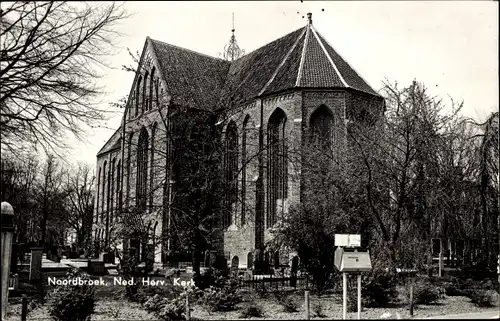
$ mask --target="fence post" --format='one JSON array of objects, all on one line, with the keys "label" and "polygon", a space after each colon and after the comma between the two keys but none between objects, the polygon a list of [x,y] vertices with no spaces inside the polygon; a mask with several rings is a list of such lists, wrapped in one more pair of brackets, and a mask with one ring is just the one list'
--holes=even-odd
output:
[{"label": "fence post", "polygon": [[310,320],[310,313],[309,308],[310,310],[309,303],[309,291],[306,290],[305,293],[305,316],[306,320]]},{"label": "fence post", "polygon": [[189,295],[186,295],[186,320],[190,320],[190,308],[189,299]]},{"label": "fence post", "polygon": [[347,319],[347,273],[343,272],[342,275],[343,273],[343,318],[344,320]]},{"label": "fence post", "polygon": [[361,274],[360,272],[357,276],[358,287],[357,292],[357,297],[358,303],[357,301],[358,316],[358,320],[361,320],[362,301],[361,292],[361,285],[362,279]]},{"label": "fence post", "polygon": [[25,294],[23,294],[22,297],[22,306],[21,317],[21,321],[26,321],[27,317],[27,310],[28,305],[27,298]]},{"label": "fence post", "polygon": [[410,315],[412,318],[413,314],[414,307],[413,296],[414,288],[413,284],[411,285],[410,286]]}]

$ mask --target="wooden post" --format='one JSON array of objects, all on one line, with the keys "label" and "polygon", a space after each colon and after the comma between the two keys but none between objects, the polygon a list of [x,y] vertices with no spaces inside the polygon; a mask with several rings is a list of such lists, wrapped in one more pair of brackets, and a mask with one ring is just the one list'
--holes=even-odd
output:
[{"label": "wooden post", "polygon": [[357,277],[358,289],[357,295],[358,303],[357,301],[358,316],[358,320],[362,319],[361,318],[361,311],[362,307],[361,296],[361,283],[362,279],[361,278],[361,274],[359,273]]},{"label": "wooden post", "polygon": [[26,295],[24,293],[22,296],[22,306],[21,317],[21,321],[26,321],[27,317],[28,304]]},{"label": "wooden post", "polygon": [[414,305],[413,298],[414,292],[414,288],[413,284],[411,285],[410,286],[410,316],[412,317],[414,313]]},{"label": "wooden post", "polygon": [[189,297],[190,296],[186,295],[186,320],[190,320],[190,310]]},{"label": "wooden post", "polygon": [[310,313],[309,296],[309,291],[305,291],[305,318],[306,320],[310,320]]},{"label": "wooden post", "polygon": [[438,276],[441,277],[442,277],[443,259],[443,243],[441,237],[440,240],[440,245],[439,262],[439,269]]},{"label": "wooden post", "polygon": [[347,317],[347,273],[344,272],[343,275],[343,319],[345,320]]}]

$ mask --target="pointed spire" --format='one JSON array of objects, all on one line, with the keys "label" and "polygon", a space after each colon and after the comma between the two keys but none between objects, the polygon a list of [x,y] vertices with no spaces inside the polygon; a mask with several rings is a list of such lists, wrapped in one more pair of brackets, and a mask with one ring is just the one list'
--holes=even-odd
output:
[{"label": "pointed spire", "polygon": [[234,32],[235,32],[234,21],[234,12],[232,15],[232,35],[229,42],[224,48],[224,52],[222,56],[225,60],[232,61],[233,61],[239,58],[245,54],[245,51],[241,49],[240,48],[237,43]]},{"label": "pointed spire", "polygon": [[308,12],[310,13],[307,13],[308,23],[310,25],[312,25],[312,13]]}]

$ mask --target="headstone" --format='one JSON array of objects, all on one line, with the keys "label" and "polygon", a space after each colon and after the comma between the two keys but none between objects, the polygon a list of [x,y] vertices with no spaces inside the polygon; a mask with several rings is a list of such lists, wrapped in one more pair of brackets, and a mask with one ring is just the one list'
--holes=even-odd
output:
[{"label": "headstone", "polygon": [[253,268],[254,259],[253,254],[252,252],[249,252],[247,256],[247,268]]},{"label": "headstone", "polygon": [[234,256],[232,260],[231,261],[231,271],[233,272],[238,270],[239,266],[239,260],[238,256]]},{"label": "headstone", "polygon": [[102,275],[106,274],[106,270],[105,267],[104,262],[100,261],[94,261],[88,260],[87,270],[90,275]]},{"label": "headstone", "polygon": [[210,251],[206,250],[204,256],[204,262],[206,268],[210,267]]},{"label": "headstone", "polygon": [[41,272],[42,268],[42,262],[43,248],[41,247],[32,247],[31,250],[30,271],[29,279],[30,281],[31,282],[40,280],[42,276]]},{"label": "headstone", "polygon": [[218,254],[217,251],[210,251],[210,266],[213,267],[214,267],[215,264],[217,259]]},{"label": "headstone", "polygon": [[145,262],[146,264],[145,269],[146,267],[146,272],[150,272],[153,271],[154,260],[155,254],[154,252],[155,248],[153,244],[147,244],[146,247],[146,258]]}]

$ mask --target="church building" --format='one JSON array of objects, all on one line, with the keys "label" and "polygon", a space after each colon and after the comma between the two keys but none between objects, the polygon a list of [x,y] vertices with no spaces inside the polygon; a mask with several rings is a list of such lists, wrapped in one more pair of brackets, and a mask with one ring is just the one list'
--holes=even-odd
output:
[{"label": "church building", "polygon": [[[256,249],[262,249],[272,236],[272,232],[291,205],[301,202],[304,174],[301,168],[301,152],[308,144],[308,136],[317,135],[325,136],[328,147],[334,151],[347,142],[347,127],[364,113],[384,114],[384,100],[336,51],[312,24],[312,17],[309,13],[307,25],[244,55],[233,36],[222,58],[213,57],[147,37],[125,107],[122,124],[97,154],[97,181],[93,236],[101,251],[118,243],[122,246],[138,248],[140,253],[146,253],[148,248],[154,248],[155,263],[164,261],[167,254],[176,252],[182,241],[182,218],[194,205],[207,208],[206,202],[200,205],[196,193],[219,182],[222,189],[210,199],[220,214],[209,224],[219,232],[217,243],[208,241],[206,249],[219,251],[241,268],[252,267]],[[129,225],[120,228],[147,231],[149,239],[134,238],[120,239],[119,222]],[[218,150],[224,151],[219,163],[221,171],[211,170],[210,156]],[[198,224],[204,217],[192,217],[203,213],[192,213],[191,223]],[[125,212],[131,217],[126,224],[123,218]],[[198,180],[190,179],[191,175],[198,175]],[[168,235],[167,239],[157,240],[163,235]]]}]

